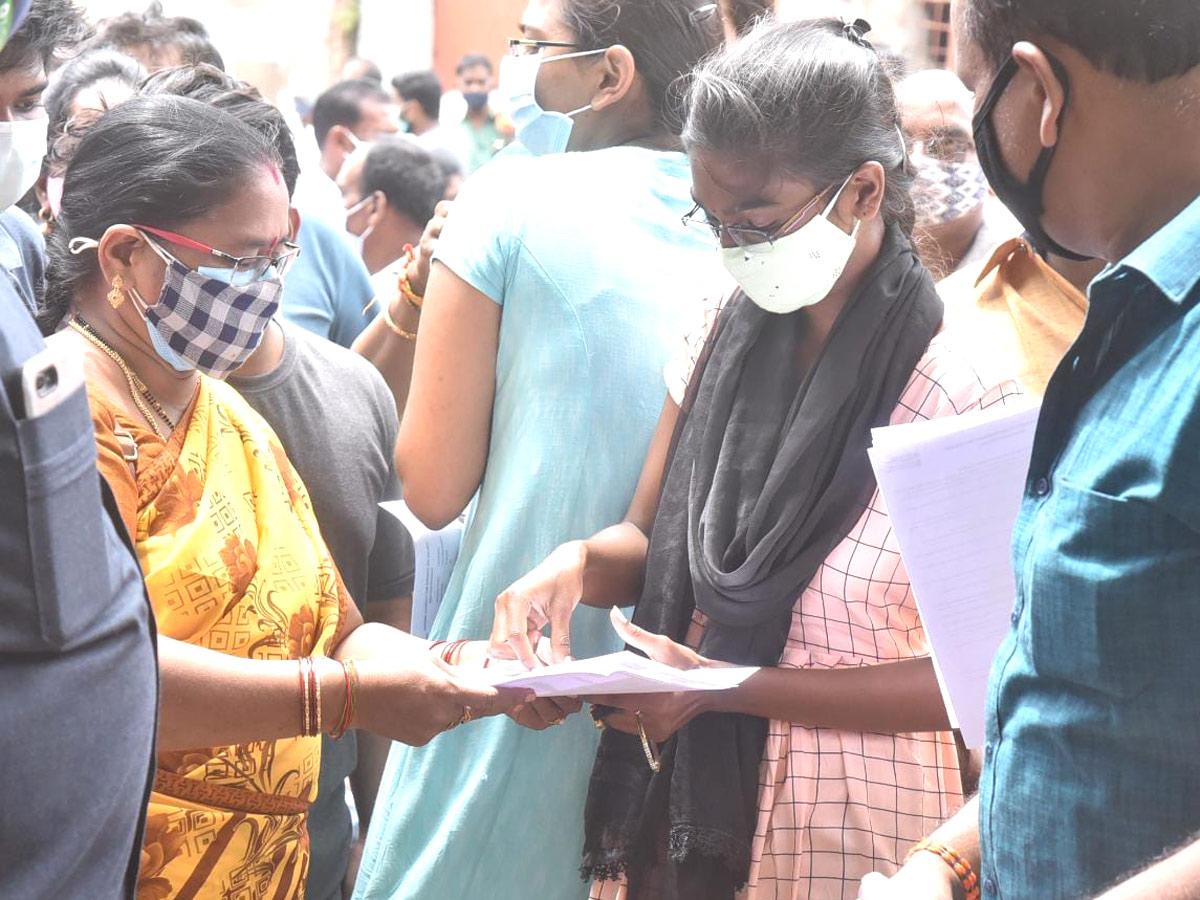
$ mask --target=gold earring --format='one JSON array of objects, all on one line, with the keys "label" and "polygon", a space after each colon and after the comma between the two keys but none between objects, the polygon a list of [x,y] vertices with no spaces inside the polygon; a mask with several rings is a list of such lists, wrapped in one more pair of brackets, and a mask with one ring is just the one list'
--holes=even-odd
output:
[{"label": "gold earring", "polygon": [[123,279],[121,275],[117,274],[113,280],[110,291],[107,296],[108,301],[113,309],[117,309],[125,302],[126,298]]}]

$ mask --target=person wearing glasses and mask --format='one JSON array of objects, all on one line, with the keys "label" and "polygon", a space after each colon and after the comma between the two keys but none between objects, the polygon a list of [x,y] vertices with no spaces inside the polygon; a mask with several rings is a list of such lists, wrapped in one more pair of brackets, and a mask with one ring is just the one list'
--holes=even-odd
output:
[{"label": "person wearing glasses and mask", "polygon": [[[390,306],[391,383],[397,398],[406,396],[396,463],[409,507],[428,525],[439,528],[457,517],[477,494],[459,557],[431,634],[438,640],[473,639],[486,646],[497,594],[562,542],[591,533],[619,516],[633,487],[662,402],[661,373],[676,337],[713,283],[712,235],[690,233],[679,221],[692,204],[686,157],[680,152],[677,80],[720,43],[722,27],[714,5],[693,0],[533,0],[522,15],[522,34],[501,66],[501,88],[527,154],[495,159],[468,180],[446,219],[427,286],[414,278]],[[587,893],[577,868],[583,801],[598,734],[586,720],[566,718],[579,704],[542,702],[520,709],[515,718],[542,734],[496,719],[468,741],[453,735],[417,752],[394,746],[370,828],[356,893],[358,898],[582,898]],[[579,621],[573,652],[582,657],[615,651],[619,644],[602,615]]]},{"label": "person wearing glasses and mask", "polygon": [[456,724],[506,709],[521,698],[461,679],[430,655],[428,644],[383,625],[364,625],[321,536],[309,496],[269,427],[223,379],[241,366],[260,344],[297,251],[280,157],[265,136],[229,114],[194,100],[166,95],[134,97],[98,119],[80,138],[65,175],[62,215],[48,245],[51,262],[43,330],[59,329],[48,341],[82,355],[99,458],[137,552],[157,624],[162,693],[155,788],[149,803],[138,896],[229,896],[302,897],[310,853],[305,814],[316,793],[322,734],[341,735],[352,726],[419,743]]},{"label": "person wearing glasses and mask", "polygon": [[[660,662],[683,668],[731,664],[763,667],[739,688],[723,692],[594,697],[592,714],[603,727],[586,808],[583,873],[594,878],[593,899],[664,900],[848,900],[871,869],[895,871],[910,846],[963,801],[958,754],[909,580],[867,457],[871,428],[959,414],[999,404],[1020,391],[1013,381],[984,384],[941,327],[943,307],[909,240],[914,218],[909,169],[892,86],[881,60],[864,37],[869,24],[822,20],[757,27],[698,69],[689,85],[684,140],[691,162],[697,207],[689,220],[720,235],[722,260],[738,285],[667,371],[668,398],[625,521],[581,542],[567,543],[499,598],[492,648],[534,662],[526,636],[549,624],[555,653],[564,652],[578,616],[607,608],[622,639]],[[640,595],[631,624],[616,608]]]}]

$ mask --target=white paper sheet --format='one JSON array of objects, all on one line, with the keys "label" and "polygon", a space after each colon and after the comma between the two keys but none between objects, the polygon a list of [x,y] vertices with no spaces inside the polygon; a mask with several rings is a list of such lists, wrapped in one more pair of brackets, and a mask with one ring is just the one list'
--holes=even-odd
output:
[{"label": "white paper sheet", "polygon": [[416,517],[402,500],[379,503],[380,507],[401,521],[413,539],[415,555],[415,571],[412,608],[411,633],[422,638],[428,637],[437,614],[459,554],[465,526],[462,517],[439,531],[429,529]]},{"label": "white paper sheet", "polygon": [[597,694],[642,694],[681,691],[701,691],[726,690],[737,686],[759,670],[752,667],[727,667],[681,670],[650,660],[629,651],[622,651],[608,655],[527,670],[518,662],[492,662],[483,674],[493,685],[530,689],[539,697],[575,696]]},{"label": "white paper sheet", "polygon": [[875,430],[870,456],[900,547],[931,648],[949,712],[969,748],[983,746],[987,684],[993,657],[1009,630],[1016,589],[1011,560],[1011,534],[1021,505],[1039,409],[1034,402]]}]

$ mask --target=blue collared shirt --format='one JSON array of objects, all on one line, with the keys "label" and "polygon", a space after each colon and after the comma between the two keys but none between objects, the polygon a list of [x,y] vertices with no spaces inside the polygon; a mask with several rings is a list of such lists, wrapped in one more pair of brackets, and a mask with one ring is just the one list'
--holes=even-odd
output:
[{"label": "blue collared shirt", "polygon": [[1200,198],[1092,285],[1089,317],[1082,334],[1048,385],[1013,547],[1017,589],[1012,631],[995,661],[991,680],[981,806],[984,900],[1077,900],[1094,895],[1200,832],[1200,599],[1200,204]]}]

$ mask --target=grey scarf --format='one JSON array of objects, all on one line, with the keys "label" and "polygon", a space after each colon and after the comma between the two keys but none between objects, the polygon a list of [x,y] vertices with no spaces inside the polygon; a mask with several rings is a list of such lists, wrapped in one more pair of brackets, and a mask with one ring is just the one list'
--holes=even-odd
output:
[{"label": "grey scarf", "polygon": [[[794,604],[830,552],[845,538],[868,504],[876,486],[867,455],[871,428],[886,424],[942,320],[944,310],[931,280],[898,227],[890,226],[877,259],[835,325],[818,360],[808,372],[797,371],[796,351],[806,317],[765,313],[740,293],[727,304],[706,346],[690,384],[669,455],[658,510],[650,537],[645,584],[633,622],[682,642],[697,608],[709,618],[699,652],[708,657],[741,665],[777,665],[786,643]],[[632,900],[731,900],[748,878],[757,807],[758,773],[769,723],[758,717],[715,713],[699,716],[664,744],[662,772],[650,773],[639,739],[608,729],[601,739],[585,811],[584,878],[627,876]]]}]

